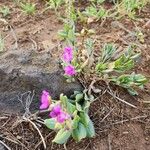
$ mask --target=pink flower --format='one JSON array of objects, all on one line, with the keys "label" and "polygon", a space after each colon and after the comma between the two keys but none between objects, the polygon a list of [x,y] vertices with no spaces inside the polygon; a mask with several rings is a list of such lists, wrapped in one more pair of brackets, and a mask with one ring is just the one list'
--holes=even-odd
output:
[{"label": "pink flower", "polygon": [[71,116],[66,113],[62,111],[57,117],[57,121],[60,123],[63,123],[65,121],[70,118],[70,117]]},{"label": "pink flower", "polygon": [[63,60],[68,63],[72,61],[73,57],[73,49],[70,47],[66,47],[64,50],[63,56]]},{"label": "pink flower", "polygon": [[40,109],[47,109],[49,107],[50,103],[50,97],[49,92],[48,92],[44,90],[42,91],[41,102]]},{"label": "pink flower", "polygon": [[70,65],[69,65],[64,68],[65,72],[66,75],[71,76],[75,75],[76,73],[74,66]]},{"label": "pink flower", "polygon": [[50,116],[53,118],[57,117],[61,112],[62,110],[61,111],[61,106],[60,105],[56,105],[56,107],[55,105],[50,113]]},{"label": "pink flower", "polygon": [[50,117],[55,118],[56,118],[57,122],[61,123],[65,123],[63,122],[70,118],[70,115],[63,111],[60,105],[56,105],[56,107],[55,105],[50,113]]}]

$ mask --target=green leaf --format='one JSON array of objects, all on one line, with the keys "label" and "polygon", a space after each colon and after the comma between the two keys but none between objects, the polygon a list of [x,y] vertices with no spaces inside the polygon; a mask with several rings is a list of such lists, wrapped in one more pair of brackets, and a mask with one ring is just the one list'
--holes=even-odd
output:
[{"label": "green leaf", "polygon": [[58,144],[62,144],[66,143],[69,138],[71,134],[71,130],[67,130],[63,128],[64,129],[59,130],[59,131],[55,137],[52,142],[54,142]]},{"label": "green leaf", "polygon": [[95,129],[92,121],[91,120],[90,118],[89,121],[88,125],[86,129],[87,133],[87,137],[91,137],[95,136]]},{"label": "green leaf", "polygon": [[76,104],[76,109],[79,111],[83,111],[82,108],[82,107],[77,101]]},{"label": "green leaf", "polygon": [[84,97],[83,93],[78,94],[76,96],[76,100],[74,101],[78,102],[83,99],[83,95]]},{"label": "green leaf", "polygon": [[76,114],[73,120],[72,128],[75,129],[78,127],[78,124],[80,120],[80,117],[77,115]]},{"label": "green leaf", "polygon": [[87,113],[83,112],[81,112],[79,116],[80,116],[81,120],[80,118],[81,121],[84,125],[85,126],[87,127],[89,123],[90,119]]},{"label": "green leaf", "polygon": [[114,45],[110,43],[111,44],[108,44],[104,45],[102,55],[102,62],[104,63],[109,61],[112,57],[116,51],[117,50],[115,46]]},{"label": "green leaf", "polygon": [[67,111],[69,114],[73,114],[76,109],[75,105],[71,104],[73,103],[67,102]]},{"label": "green leaf", "polygon": [[68,100],[67,96],[64,96],[62,93],[60,96],[60,100],[65,108],[67,108],[67,104]]},{"label": "green leaf", "polygon": [[115,61],[115,65],[114,70],[119,72],[123,72],[131,69],[134,67],[134,62],[130,57],[123,55]]},{"label": "green leaf", "polygon": [[134,95],[132,96],[138,95],[137,91],[132,88],[128,88],[127,91],[130,93],[128,94]]},{"label": "green leaf", "polygon": [[76,110],[76,106],[69,102],[69,101],[67,97],[68,96],[63,96],[61,93],[60,98],[60,99],[65,109],[66,107],[67,111],[67,112],[71,114]]},{"label": "green leaf", "polygon": [[72,133],[72,137],[77,141],[79,141],[84,138],[85,138],[87,133],[86,129],[83,124],[79,122],[78,124],[78,128],[74,129]]},{"label": "green leaf", "polygon": [[56,122],[54,118],[50,118],[52,119],[48,119],[44,120],[44,124],[50,129],[55,129]]}]

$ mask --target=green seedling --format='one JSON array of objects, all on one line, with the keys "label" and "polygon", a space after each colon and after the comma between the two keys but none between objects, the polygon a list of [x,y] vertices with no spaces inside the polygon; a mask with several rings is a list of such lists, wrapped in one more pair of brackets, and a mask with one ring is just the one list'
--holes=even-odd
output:
[{"label": "green seedling", "polygon": [[84,10],[83,14],[88,17],[92,17],[98,21],[98,20],[102,18],[106,18],[107,16],[107,10],[101,6],[98,10],[94,4],[93,6],[91,6],[87,7],[85,11]]},{"label": "green seedling", "polygon": [[[96,71],[105,81],[106,77],[110,82],[112,82],[117,85],[121,86],[125,88],[129,91],[129,93],[133,95],[137,95],[137,93],[134,89],[135,86],[142,88],[147,81],[147,79],[142,75],[136,74],[134,73],[130,75],[131,74],[126,74],[126,72],[131,70],[135,65],[136,59],[139,57],[140,53],[134,53],[131,48],[131,47],[128,48],[126,52],[121,55],[115,60],[112,59],[114,55],[117,51],[117,48],[111,44],[106,44],[103,49],[101,59],[100,57],[99,61],[96,66]],[[114,75],[115,73],[115,77]]]},{"label": "green seedling", "polygon": [[148,0],[122,0],[121,3],[116,4],[117,12],[118,12],[120,17],[123,16],[127,15],[128,16],[133,19],[135,18],[136,10],[140,10],[150,1]]},{"label": "green seedling", "polygon": [[50,0],[46,2],[47,7],[46,10],[49,9],[55,9],[56,12],[60,6],[64,3],[64,0]]},{"label": "green seedling", "polygon": [[0,12],[3,16],[4,17],[8,16],[10,14],[10,10],[9,7],[5,6],[4,6],[0,8]]},{"label": "green seedling", "polygon": [[76,44],[75,43],[75,29],[74,25],[68,24],[64,24],[64,29],[58,32],[59,35],[63,40],[68,41],[66,42],[72,45]]},{"label": "green seedling", "polygon": [[28,3],[21,3],[20,5],[22,9],[23,12],[28,15],[33,15],[35,13],[36,9],[36,5],[34,3],[30,3],[26,2]]}]

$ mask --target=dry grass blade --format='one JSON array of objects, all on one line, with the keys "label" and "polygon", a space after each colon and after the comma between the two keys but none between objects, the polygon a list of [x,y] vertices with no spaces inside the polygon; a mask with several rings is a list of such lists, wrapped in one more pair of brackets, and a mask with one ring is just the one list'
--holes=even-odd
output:
[{"label": "dry grass blade", "polygon": [[145,115],[143,116],[138,116],[133,118],[120,121],[113,123],[113,125],[121,124],[127,122],[136,120],[149,117],[150,116]]},{"label": "dry grass blade", "polygon": [[4,142],[0,140],[0,144],[2,144],[7,150],[11,150],[12,149],[8,147]]},{"label": "dry grass blade", "polygon": [[29,119],[25,119],[25,121],[27,121],[31,123],[38,132],[41,138],[44,148],[45,150],[46,148],[46,143],[44,138],[40,131],[34,122]]},{"label": "dry grass blade", "polygon": [[115,95],[109,86],[108,84],[108,90],[106,92],[112,96],[116,99],[122,102],[123,103],[124,103],[129,106],[134,108],[138,108],[136,106],[122,99]]},{"label": "dry grass blade", "polygon": [[[35,147],[34,150],[36,150],[42,142],[41,140]],[[46,141],[50,135],[54,133],[55,132],[52,132],[48,134],[45,138]]]}]

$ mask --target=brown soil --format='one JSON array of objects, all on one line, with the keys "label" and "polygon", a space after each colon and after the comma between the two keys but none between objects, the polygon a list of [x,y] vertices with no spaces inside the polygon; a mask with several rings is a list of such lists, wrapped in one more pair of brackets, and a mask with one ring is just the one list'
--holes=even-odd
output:
[{"label": "brown soil", "polygon": [[[91,117],[94,122],[96,130],[96,136],[92,139],[86,139],[77,144],[71,139],[67,144],[67,149],[70,150],[149,150],[150,148],[150,84],[147,84],[144,91],[139,91],[139,95],[135,97],[130,96],[125,90],[112,87],[115,92],[120,97],[136,106],[138,108],[133,108],[113,98],[107,92],[91,105]],[[11,15],[6,18],[6,22],[0,21],[0,31],[5,39],[5,49],[0,58],[0,62],[4,64],[6,61],[7,67],[3,66],[7,72],[12,71],[16,66],[21,68],[24,72],[30,73],[33,68],[30,68],[31,66],[36,68],[35,70],[41,69],[42,71],[49,72],[52,62],[55,65],[56,61],[60,55],[61,51],[59,40],[57,36],[57,31],[62,28],[62,23],[56,19],[54,12],[49,10],[43,14],[40,14],[44,8],[44,2],[36,0],[37,4],[37,13],[33,16],[28,16],[22,13],[18,7],[10,0],[7,1],[1,0],[0,5],[6,5],[11,7]],[[132,21],[129,19],[122,19],[117,22],[109,19],[104,22],[90,23],[86,28],[95,29],[97,35],[92,38],[96,38],[97,49],[101,48],[104,43],[113,42],[119,47],[121,51],[127,46],[134,42],[137,46],[137,50],[142,52],[142,57],[134,71],[143,74],[149,78],[150,76],[150,30],[143,27],[150,18],[150,4],[145,9],[138,14],[139,21]],[[24,122],[20,123],[20,117],[8,115],[0,114],[0,140],[2,140],[13,150],[35,150],[33,149],[42,150],[43,146],[37,130],[29,123]],[[52,149],[64,150],[63,146],[52,144],[51,140],[53,139],[54,133],[38,124],[45,139],[47,146],[47,150],[54,150]],[[144,33],[144,43],[140,42],[135,36],[131,36],[125,29],[129,30],[132,32],[136,32],[136,26]],[[22,58],[20,53],[28,57],[31,53],[31,61]],[[52,56],[52,60],[45,61],[45,54],[48,58],[47,52]],[[16,55],[19,55],[18,60],[14,57],[14,50]],[[104,90],[102,85],[100,82],[98,86]],[[57,66],[51,67],[55,70]],[[81,27],[79,24],[78,31]],[[121,25],[125,26],[124,30]],[[44,65],[40,63],[44,61]]]}]

